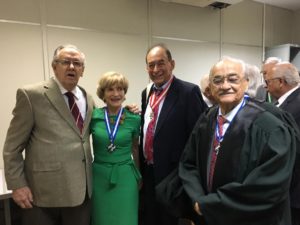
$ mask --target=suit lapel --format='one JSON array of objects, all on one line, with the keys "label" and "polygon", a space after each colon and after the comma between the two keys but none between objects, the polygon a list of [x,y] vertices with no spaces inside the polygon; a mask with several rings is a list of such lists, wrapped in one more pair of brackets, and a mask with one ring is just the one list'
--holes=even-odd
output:
[{"label": "suit lapel", "polygon": [[[208,186],[207,181],[207,177],[208,173],[207,168],[208,170],[208,165],[210,165],[210,160],[209,162],[211,152],[210,150],[212,149],[215,132],[217,113],[218,115],[218,108],[217,106],[213,106],[209,111],[207,115],[203,117],[203,123],[205,127],[206,132],[202,132],[200,135],[201,138],[200,138],[198,143],[197,144],[201,145],[201,148],[203,145],[203,149],[207,149],[210,151],[199,151],[200,156],[199,158],[199,162],[198,162],[201,168],[201,177],[203,177],[203,181],[206,185],[204,186],[207,187]],[[200,126],[203,126],[201,122]]]},{"label": "suit lapel", "polygon": [[175,77],[168,91],[166,96],[162,107],[159,116],[157,124],[155,131],[155,136],[157,135],[160,130],[170,111],[173,107],[173,106],[176,102],[178,97],[178,94],[177,81]]},{"label": "suit lapel", "polygon": [[286,110],[287,110],[288,107],[290,102],[294,102],[293,101],[299,94],[300,96],[300,88],[297,88],[296,90],[289,95],[286,99],[279,107],[280,108]]},{"label": "suit lapel", "polygon": [[[258,115],[258,110],[251,102],[247,102],[241,111],[237,113],[227,130],[221,145],[219,152],[217,161],[215,167],[215,171],[213,183],[213,189],[215,188],[231,182],[237,179],[237,175],[240,171],[239,172],[240,165],[244,163],[241,160],[241,151],[243,148],[245,138],[249,128]],[[227,163],[231,161],[233,163]],[[226,167],[226,170],[222,169]]]},{"label": "suit lapel", "polygon": [[64,99],[58,86],[54,80],[53,78],[49,80],[48,84],[44,86],[46,90],[45,93],[46,96],[49,100],[52,105],[58,112],[62,117],[65,121],[66,120],[69,125],[80,135],[80,132],[74,120],[70,110],[67,105]]},{"label": "suit lapel", "polygon": [[93,108],[94,108],[94,104],[92,98],[87,95],[86,91],[82,88],[80,86],[80,88],[83,92],[86,98],[86,105],[87,103],[86,107],[87,109],[86,116],[84,122],[83,135],[88,131],[89,133],[89,124],[91,120]]}]

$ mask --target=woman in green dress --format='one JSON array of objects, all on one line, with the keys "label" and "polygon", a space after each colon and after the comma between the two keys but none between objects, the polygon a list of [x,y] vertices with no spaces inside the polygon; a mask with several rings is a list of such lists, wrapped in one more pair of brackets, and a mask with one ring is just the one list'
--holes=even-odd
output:
[{"label": "woman in green dress", "polygon": [[97,91],[98,97],[103,100],[106,105],[104,108],[96,108],[93,113],[91,124],[91,130],[93,141],[94,156],[93,169],[93,183],[92,206],[92,225],[137,225],[138,221],[138,191],[139,181],[141,177],[138,168],[138,140],[140,125],[140,116],[132,113],[122,107],[128,87],[128,80],[122,75],[115,72],[106,72],[100,79]]}]

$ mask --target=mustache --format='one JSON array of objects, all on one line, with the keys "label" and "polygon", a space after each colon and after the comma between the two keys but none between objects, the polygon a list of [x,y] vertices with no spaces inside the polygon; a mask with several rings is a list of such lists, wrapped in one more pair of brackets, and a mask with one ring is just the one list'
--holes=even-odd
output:
[{"label": "mustache", "polygon": [[218,93],[220,96],[223,95],[234,94],[234,92],[230,91],[222,91]]}]

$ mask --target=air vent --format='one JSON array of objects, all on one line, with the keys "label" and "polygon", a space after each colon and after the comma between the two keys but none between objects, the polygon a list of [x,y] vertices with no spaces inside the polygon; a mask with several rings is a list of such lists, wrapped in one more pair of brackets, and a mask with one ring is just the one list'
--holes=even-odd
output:
[{"label": "air vent", "polygon": [[187,5],[199,7],[204,7],[211,6],[217,8],[224,8],[229,6],[240,2],[244,0],[221,0],[217,1],[213,0],[161,0],[159,1],[171,3],[175,3]]},{"label": "air vent", "polygon": [[222,9],[227,7],[231,5],[231,4],[220,2],[215,2],[209,5],[210,6],[214,8]]}]

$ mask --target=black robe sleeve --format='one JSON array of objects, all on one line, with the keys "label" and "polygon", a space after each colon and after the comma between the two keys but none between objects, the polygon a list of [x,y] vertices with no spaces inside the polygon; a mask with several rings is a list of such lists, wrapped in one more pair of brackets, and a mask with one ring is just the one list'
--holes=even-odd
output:
[{"label": "black robe sleeve", "polygon": [[[206,188],[207,158],[201,157],[208,154],[200,154],[201,151],[209,152],[208,145],[203,140],[203,135],[209,131],[209,119],[204,118],[198,122],[187,144],[179,166],[179,175],[183,183],[184,189],[193,202],[198,202],[207,225],[219,225],[227,224],[234,225],[253,224],[257,225],[276,224],[290,224],[289,217],[289,187],[295,156],[295,137],[293,131],[268,112],[263,112],[253,123],[247,132],[241,149],[239,167],[238,171],[231,171],[236,174],[235,180],[217,187],[214,192],[208,193]],[[215,171],[219,177],[226,168],[222,168],[222,170]],[[228,164],[237,162],[232,162],[228,161]]]}]

